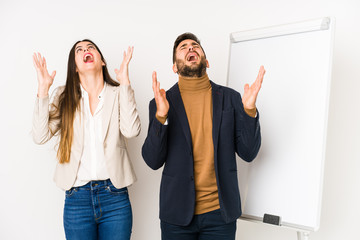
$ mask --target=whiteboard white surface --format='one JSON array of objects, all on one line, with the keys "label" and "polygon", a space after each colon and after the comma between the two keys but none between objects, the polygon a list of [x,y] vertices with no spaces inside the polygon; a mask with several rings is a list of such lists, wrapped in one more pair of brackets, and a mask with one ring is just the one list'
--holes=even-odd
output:
[{"label": "whiteboard white surface", "polygon": [[[238,167],[239,187],[241,195],[243,211],[243,217],[258,220],[262,220],[264,214],[270,214],[280,216],[282,225],[307,230],[315,231],[319,228],[320,220],[322,187],[328,112],[334,19],[330,19],[330,27],[326,30],[320,30],[287,35],[275,36],[238,42],[232,41],[230,45],[230,55],[228,75],[228,86],[243,94],[244,83],[252,83],[255,79],[260,66],[264,65],[266,72],[263,84],[257,100],[257,107],[259,111],[262,139],[262,144],[257,158],[250,164],[238,160]],[[245,31],[244,35],[250,33]],[[287,26],[291,29],[291,24]]]}]

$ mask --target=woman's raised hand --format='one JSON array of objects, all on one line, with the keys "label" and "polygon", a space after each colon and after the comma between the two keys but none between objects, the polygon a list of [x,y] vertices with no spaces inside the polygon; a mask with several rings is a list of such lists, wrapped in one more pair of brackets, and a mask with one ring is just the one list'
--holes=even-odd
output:
[{"label": "woman's raised hand", "polygon": [[48,72],[45,58],[40,55],[42,54],[38,53],[34,53],[33,56],[33,63],[37,73],[38,85],[38,97],[44,97],[48,95],[48,92],[50,88],[53,83],[54,78],[56,74],[56,71],[53,71],[51,75]]},{"label": "woman's raised hand", "polygon": [[128,66],[130,61],[132,57],[134,47],[130,47],[129,45],[127,52],[124,51],[123,58],[123,60],[120,66],[120,69],[115,69],[116,77],[116,78],[122,86],[123,85],[129,85],[130,83],[128,70]]}]

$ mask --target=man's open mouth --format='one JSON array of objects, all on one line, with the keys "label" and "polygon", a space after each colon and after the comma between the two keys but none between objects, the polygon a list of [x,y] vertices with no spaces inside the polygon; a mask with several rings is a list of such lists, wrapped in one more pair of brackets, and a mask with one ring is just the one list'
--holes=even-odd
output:
[{"label": "man's open mouth", "polygon": [[191,62],[192,61],[197,61],[198,59],[198,55],[195,53],[189,53],[186,59],[186,60]]}]

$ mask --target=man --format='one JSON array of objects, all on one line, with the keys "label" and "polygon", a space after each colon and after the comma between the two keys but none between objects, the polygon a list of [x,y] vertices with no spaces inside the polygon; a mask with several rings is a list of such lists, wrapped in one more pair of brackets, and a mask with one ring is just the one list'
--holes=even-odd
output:
[{"label": "man", "polygon": [[184,240],[201,239],[208,240],[235,239],[236,220],[241,214],[241,205],[238,186],[235,152],[244,160],[250,162],[255,158],[260,147],[261,138],[260,134],[259,117],[255,105],[257,96],[261,86],[265,70],[261,67],[256,80],[251,86],[245,85],[243,97],[237,92],[229,88],[218,85],[209,80],[206,70],[209,66],[205,53],[197,37],[191,33],[184,33],[175,40],[173,51],[173,71],[179,75],[179,81],[169,90],[160,89],[160,84],[157,80],[156,72],[152,74],[154,98],[150,103],[149,110],[150,117],[148,135],[142,148],[142,155],[148,166],[155,170],[164,165],[160,189],[160,213],[162,236],[162,240]]}]

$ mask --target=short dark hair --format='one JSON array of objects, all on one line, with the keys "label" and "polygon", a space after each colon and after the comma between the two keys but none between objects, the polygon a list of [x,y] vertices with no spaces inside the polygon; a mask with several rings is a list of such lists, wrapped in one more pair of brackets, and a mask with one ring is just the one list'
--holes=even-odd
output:
[{"label": "short dark hair", "polygon": [[185,32],[177,37],[174,43],[173,50],[173,63],[175,63],[176,59],[176,49],[181,42],[188,39],[193,40],[199,44],[201,48],[204,53],[206,59],[206,56],[205,52],[200,43],[200,41],[197,37],[197,36],[192,33],[188,32]]}]

